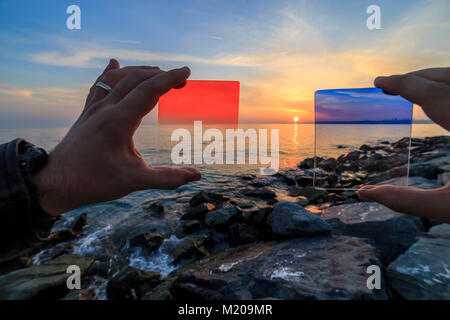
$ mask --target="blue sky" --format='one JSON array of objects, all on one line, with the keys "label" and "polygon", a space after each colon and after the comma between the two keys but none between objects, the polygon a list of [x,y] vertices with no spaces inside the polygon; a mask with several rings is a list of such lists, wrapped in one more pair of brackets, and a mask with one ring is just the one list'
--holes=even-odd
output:
[{"label": "blue sky", "polygon": [[340,122],[355,121],[389,121],[394,119],[411,121],[412,113],[412,103],[398,96],[385,95],[379,88],[361,88],[359,89],[341,89],[321,90],[316,92],[315,99],[316,121],[336,121]]},{"label": "blue sky", "polygon": [[[376,75],[407,72],[418,68],[450,65],[449,19],[450,5],[447,0],[351,1],[151,1],[2,1],[0,3],[0,68],[0,128],[13,127],[52,127],[67,126],[75,120],[82,108],[87,91],[110,57],[116,57],[124,65],[144,64],[157,65],[165,69],[188,65],[192,68],[192,79],[213,80],[236,80],[241,82],[241,98],[240,121],[245,122],[286,122],[297,116],[308,122],[313,118],[314,91],[325,88],[370,87]],[[366,28],[366,6],[375,3],[381,7],[382,30],[370,30]],[[73,3],[81,7],[82,30],[67,30],[66,25],[66,8]],[[152,113],[144,122],[151,123],[156,117]]]}]

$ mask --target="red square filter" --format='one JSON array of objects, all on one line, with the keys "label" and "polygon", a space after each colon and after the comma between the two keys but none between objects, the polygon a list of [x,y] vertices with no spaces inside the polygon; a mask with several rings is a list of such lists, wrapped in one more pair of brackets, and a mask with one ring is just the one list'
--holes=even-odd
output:
[{"label": "red square filter", "polygon": [[181,89],[174,89],[165,94],[159,99],[158,114],[158,124],[184,124],[189,123],[193,124],[194,121],[201,121],[205,124],[221,123],[234,124],[238,124],[239,106],[239,93],[240,85],[239,81],[210,81],[188,80],[186,86]]}]

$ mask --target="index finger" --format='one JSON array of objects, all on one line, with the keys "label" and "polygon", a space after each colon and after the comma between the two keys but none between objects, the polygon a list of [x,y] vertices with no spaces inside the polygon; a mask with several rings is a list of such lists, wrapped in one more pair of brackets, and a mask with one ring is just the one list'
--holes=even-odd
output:
[{"label": "index finger", "polygon": [[170,90],[183,84],[190,75],[190,70],[187,66],[179,69],[174,69],[166,72],[162,72],[142,82],[136,87],[124,98],[122,100],[118,106],[124,113],[125,119],[129,116],[137,118],[141,118],[151,111],[156,104],[160,96],[161,96]]},{"label": "index finger", "polygon": [[386,93],[391,94],[400,95],[406,99],[418,105],[422,105],[431,98],[434,98],[434,93],[441,91],[442,87],[446,87],[447,85],[437,82],[412,74],[406,74],[402,75],[396,75],[385,77],[377,77],[374,82],[375,86],[384,90]]}]

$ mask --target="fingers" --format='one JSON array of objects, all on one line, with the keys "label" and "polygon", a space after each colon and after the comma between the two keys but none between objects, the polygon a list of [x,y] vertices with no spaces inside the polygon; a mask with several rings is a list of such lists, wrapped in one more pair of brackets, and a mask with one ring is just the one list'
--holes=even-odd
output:
[{"label": "fingers", "polygon": [[431,99],[434,99],[438,93],[447,86],[444,84],[411,74],[405,74],[403,75],[395,75],[387,77],[377,77],[374,82],[375,86],[384,90],[386,93],[400,95],[406,99],[414,103],[422,106]]},{"label": "fingers", "polygon": [[100,80],[104,74],[111,70],[118,69],[120,68],[120,66],[119,62],[115,59],[110,59],[109,63],[108,64],[105,68],[101,75],[98,77],[90,89],[88,96],[86,100],[86,105],[90,104],[91,102],[92,97],[93,97],[95,92],[96,92],[98,87],[96,85],[97,82],[100,81]]},{"label": "fingers", "polygon": [[187,67],[178,69],[174,69],[166,72],[162,72],[142,82],[136,87],[122,100],[118,106],[122,113],[124,121],[136,120],[140,119],[153,109],[156,104],[160,96],[164,94],[173,88],[182,86],[190,75],[190,69]]},{"label": "fingers", "polygon": [[[98,80],[103,82],[109,86],[114,89],[119,82],[126,76],[130,73],[148,70],[159,70],[159,67],[145,66],[130,66],[122,68],[109,70],[100,76]],[[110,95],[112,91],[110,92],[104,89],[94,85],[95,87],[93,98],[91,100],[91,104],[95,103],[101,100]]]},{"label": "fingers", "polygon": [[445,83],[445,84],[450,85],[450,68],[428,68],[430,69],[425,69],[408,73],[408,74],[417,76],[425,78],[433,81]]},{"label": "fingers", "polygon": [[201,179],[201,173],[197,169],[188,167],[186,168],[159,167],[158,167],[156,168],[149,168],[145,177],[146,181],[144,187],[146,189],[175,189],[185,184],[193,181],[197,181]]},{"label": "fingers", "polygon": [[131,91],[141,83],[146,80],[154,76],[159,73],[164,72],[157,67],[148,69],[136,69],[132,70],[125,75],[113,88],[113,89],[108,96],[108,100],[112,102],[112,103],[116,103],[121,100]]},{"label": "fingers", "polygon": [[450,183],[446,186],[438,189],[427,190],[410,187],[404,187],[387,185],[383,186],[366,186],[360,189],[357,193],[361,200],[370,201],[374,201],[384,205],[395,211],[422,217],[427,218],[432,218],[446,222],[450,222]]}]

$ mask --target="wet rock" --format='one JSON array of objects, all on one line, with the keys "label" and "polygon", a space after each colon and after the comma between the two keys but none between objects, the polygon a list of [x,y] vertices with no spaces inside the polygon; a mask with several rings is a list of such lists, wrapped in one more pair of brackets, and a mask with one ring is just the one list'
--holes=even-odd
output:
[{"label": "wet rock", "polygon": [[364,184],[376,184],[389,179],[399,177],[405,177],[408,173],[406,164],[405,166],[401,166],[393,168],[383,172],[372,174],[364,181]]},{"label": "wet rock", "polygon": [[296,204],[295,203],[283,201],[275,204],[272,211],[267,218],[266,224],[271,233],[277,236],[293,237],[305,235],[322,234],[328,234],[331,230],[330,225],[311,212]]},{"label": "wet rock", "polygon": [[81,232],[86,224],[87,224],[87,215],[86,213],[82,213],[72,224],[71,226],[71,230],[77,234]]},{"label": "wet rock", "polygon": [[[306,159],[305,159],[297,166],[301,169],[310,169],[314,168],[314,158],[308,158]],[[318,160],[322,160],[319,157],[315,159]]]},{"label": "wet rock", "polygon": [[208,235],[200,235],[195,237],[187,239],[183,241],[176,246],[171,253],[172,258],[174,263],[177,263],[184,259],[200,258],[210,254],[210,250],[214,245],[212,238]]},{"label": "wet rock", "polygon": [[186,213],[180,218],[182,219],[204,219],[206,214],[211,211],[215,209],[215,205],[211,203],[200,203],[200,204],[194,207],[190,207],[188,208]]},{"label": "wet rock", "polygon": [[141,234],[129,240],[129,246],[133,248],[134,247],[138,247],[142,248],[144,256],[145,255],[147,255],[157,250],[162,244],[165,238],[161,233],[151,231],[143,234]]},{"label": "wet rock", "polygon": [[221,204],[227,200],[227,198],[220,194],[212,192],[205,191],[201,191],[196,194],[190,199],[189,204],[193,207],[197,206],[203,203],[211,203],[215,205],[216,206],[220,204]]},{"label": "wet rock", "polygon": [[251,174],[245,174],[247,175],[242,175],[241,178],[242,179],[247,181],[252,180],[255,178],[255,175]]},{"label": "wet rock", "polygon": [[311,187],[313,184],[313,178],[314,177],[310,176],[301,175],[296,178],[296,184],[300,187],[307,187],[307,186]]},{"label": "wet rock", "polygon": [[387,263],[391,262],[415,242],[417,235],[424,229],[420,218],[397,213],[379,204],[370,202],[357,203],[341,205],[328,208],[321,214],[321,218],[327,221],[334,218],[338,218],[342,223],[343,228],[341,232],[347,235],[358,237],[371,239],[383,255]]},{"label": "wet rock", "polygon": [[147,271],[136,269],[128,265],[109,281],[106,290],[108,299],[117,300],[139,300],[145,292],[158,285],[161,281],[161,276],[158,272]]},{"label": "wet rock", "polygon": [[450,172],[446,172],[438,175],[437,183],[443,186],[449,183],[450,183]]},{"label": "wet rock", "polygon": [[429,234],[421,236],[417,242],[413,244],[410,248],[389,265],[387,272],[387,276],[392,287],[402,298],[415,300],[430,299],[435,299],[450,300],[450,225],[446,224],[442,224],[431,228]]},{"label": "wet rock", "polygon": [[268,189],[262,188],[264,189],[253,189],[249,188],[241,191],[243,195],[250,197],[262,199],[267,200],[274,199],[276,196],[276,194],[272,191]]},{"label": "wet rock", "polygon": [[[383,279],[381,290],[369,290],[366,284],[367,278],[366,267],[373,264],[380,264],[377,258],[375,249],[361,240],[343,236],[321,236],[287,240],[280,242],[268,242],[241,246],[221,252],[195,262],[175,271],[168,277],[165,288],[161,287],[162,295],[169,296],[164,292],[170,291],[170,297],[178,300],[249,299],[344,299],[386,299],[387,295]],[[158,296],[154,288],[147,296]]]},{"label": "wet rock", "polygon": [[0,299],[8,300],[13,299],[57,299],[62,298],[68,294],[69,290],[66,283],[67,279],[71,274],[67,273],[67,268],[71,265],[76,265],[80,267],[81,275],[84,275],[93,262],[93,259],[83,259],[80,255],[62,255],[42,265],[37,265],[11,272],[0,277]]},{"label": "wet rock", "polygon": [[354,151],[350,152],[344,155],[344,159],[349,161],[353,161],[358,160],[361,154],[361,152],[357,151]]},{"label": "wet rock", "polygon": [[230,201],[230,204],[234,205],[242,209],[249,209],[254,207],[255,205],[256,204],[252,201],[243,199],[236,199],[238,200],[234,200]]},{"label": "wet rock", "polygon": [[150,204],[150,205],[147,209],[147,210],[150,214],[151,215],[155,217],[163,217],[165,212],[165,209],[163,205],[158,202],[157,202]]},{"label": "wet rock", "polygon": [[184,234],[189,235],[187,234],[191,234],[201,229],[203,225],[202,224],[200,221],[196,220],[192,220],[182,224],[182,229]]},{"label": "wet rock", "polygon": [[260,239],[261,239],[263,234],[256,227],[243,223],[235,223],[229,227],[229,233],[232,245],[246,244],[251,243]]},{"label": "wet rock", "polygon": [[242,218],[245,223],[259,227],[263,227],[265,223],[267,217],[270,213],[272,211],[272,207],[264,207],[255,210],[245,211],[243,211],[242,216]]},{"label": "wet rock", "polygon": [[303,196],[299,196],[298,198],[297,196],[296,203],[302,206],[303,207],[305,207],[309,205],[309,202],[307,198]]},{"label": "wet rock", "polygon": [[57,244],[60,243],[80,238],[80,235],[74,232],[73,230],[69,229],[62,229],[64,230],[59,230],[51,233],[47,239],[45,246],[46,247],[52,246]]},{"label": "wet rock", "polygon": [[364,152],[370,151],[371,149],[371,147],[366,144],[362,144],[364,145],[361,145],[359,149]]},{"label": "wet rock", "polygon": [[326,190],[317,188],[310,187],[306,187],[304,188],[290,188],[289,191],[291,196],[296,196],[294,197],[302,196],[307,198],[307,199],[310,203],[314,203],[323,197],[325,197],[328,193]]},{"label": "wet rock", "polygon": [[408,179],[405,177],[400,177],[394,178],[387,180],[382,181],[377,183],[377,185],[393,185],[404,186],[406,185],[423,189],[429,189],[438,188],[439,186],[436,182],[435,180],[426,179],[426,178],[418,176],[413,176],[415,177],[409,177]]},{"label": "wet rock", "polygon": [[320,162],[320,167],[325,170],[328,171],[335,171],[338,164],[338,162],[336,159],[332,158],[328,158]]},{"label": "wet rock", "polygon": [[237,215],[241,212],[238,208],[234,207],[223,207],[225,208],[218,209],[210,212],[206,215],[205,220],[206,225],[211,228],[221,228],[227,225],[232,222],[233,219],[237,217]]}]

